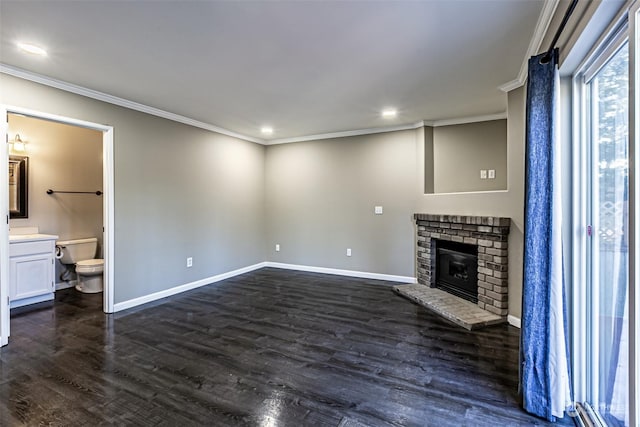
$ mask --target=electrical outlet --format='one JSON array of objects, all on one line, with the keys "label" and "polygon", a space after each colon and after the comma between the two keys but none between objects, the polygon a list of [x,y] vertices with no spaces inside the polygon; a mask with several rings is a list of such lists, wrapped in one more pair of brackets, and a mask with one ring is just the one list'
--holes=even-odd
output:
[{"label": "electrical outlet", "polygon": [[487,179],[487,170],[480,170],[480,179]]},{"label": "electrical outlet", "polygon": [[350,257],[352,256],[352,252],[351,248],[347,248],[346,251],[346,256]]},{"label": "electrical outlet", "polygon": [[275,246],[275,251],[278,252],[280,251],[280,246],[281,245],[277,244]]},{"label": "electrical outlet", "polygon": [[494,170],[488,170],[488,178],[491,179],[495,179],[496,175],[496,171]]},{"label": "electrical outlet", "polygon": [[383,213],[383,206],[375,206],[374,209],[374,214],[378,215],[382,215]]},{"label": "electrical outlet", "polygon": [[188,257],[186,260],[186,266],[189,268],[193,266],[193,259],[192,257]]}]

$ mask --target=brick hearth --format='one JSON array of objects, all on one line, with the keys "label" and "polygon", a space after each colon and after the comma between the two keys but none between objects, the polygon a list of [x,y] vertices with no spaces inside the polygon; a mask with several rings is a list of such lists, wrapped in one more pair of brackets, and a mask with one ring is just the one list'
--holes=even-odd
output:
[{"label": "brick hearth", "polygon": [[436,256],[435,243],[436,239],[468,244],[476,246],[478,251],[478,307],[505,318],[508,313],[508,237],[510,226],[510,219],[501,217],[438,215],[417,213],[413,215],[417,225],[417,275],[418,283],[426,286],[435,287],[435,278]]}]

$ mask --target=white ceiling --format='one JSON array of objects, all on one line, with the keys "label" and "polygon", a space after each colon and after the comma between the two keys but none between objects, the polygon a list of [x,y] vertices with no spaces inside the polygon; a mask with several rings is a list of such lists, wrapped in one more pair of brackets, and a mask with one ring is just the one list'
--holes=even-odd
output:
[{"label": "white ceiling", "polygon": [[[327,1],[0,1],[0,63],[171,112],[255,138],[277,139],[358,129],[364,129],[499,113],[506,111],[506,94],[497,87],[517,78],[545,1],[539,0]],[[48,49],[47,58],[29,56],[16,49],[16,41],[32,42]],[[390,120],[379,117],[382,108],[398,108],[398,117]],[[272,137],[263,137],[259,129],[267,124],[275,128]]]}]

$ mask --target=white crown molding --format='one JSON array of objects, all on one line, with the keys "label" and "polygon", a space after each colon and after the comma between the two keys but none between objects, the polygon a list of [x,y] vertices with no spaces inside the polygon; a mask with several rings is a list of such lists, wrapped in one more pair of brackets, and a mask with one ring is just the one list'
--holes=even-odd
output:
[{"label": "white crown molding", "polygon": [[338,138],[371,134],[376,134],[397,131],[415,129],[425,126],[425,120],[411,124],[402,125],[387,127],[373,128],[344,131],[310,135],[298,137],[285,138],[269,140],[265,141],[265,145],[274,145],[292,143],[326,139]]},{"label": "white crown molding", "polygon": [[493,114],[477,116],[449,119],[440,120],[432,121],[430,126],[435,127],[454,125],[473,123],[480,122],[497,120],[506,119],[508,114],[505,112]]},{"label": "white crown molding", "polygon": [[252,137],[235,132],[207,123],[192,119],[187,117],[118,97],[70,83],[45,76],[15,67],[0,63],[0,72],[9,75],[65,91],[108,103],[173,121],[236,138],[260,144],[265,144],[265,140]]},{"label": "white crown molding", "polygon": [[525,81],[525,80],[519,77],[515,79],[498,87],[498,89],[506,93],[507,93],[520,87],[524,85]]},{"label": "white crown molding", "polygon": [[542,42],[547,32],[554,14],[559,4],[560,0],[545,0],[543,7],[538,19],[534,32],[517,78],[500,86],[499,89],[505,92],[508,92],[523,86],[527,78],[528,62],[529,58],[535,55],[539,52]]},{"label": "white crown molding", "polygon": [[328,133],[318,134],[296,137],[268,140],[263,143],[266,145],[274,145],[328,139],[375,134],[414,129],[426,126],[433,127],[446,126],[504,119],[508,118],[506,112],[493,114],[449,119],[437,120],[424,120],[410,124],[386,127],[361,129]]},{"label": "white crown molding", "polygon": [[506,112],[494,114],[432,121],[425,120],[403,125],[335,132],[287,138],[267,140],[252,137],[228,130],[217,126],[125,99],[45,76],[8,65],[0,63],[0,72],[12,76],[97,100],[181,123],[236,138],[264,145],[272,145],[364,135],[415,129],[425,126],[435,127],[495,120],[506,119]]}]

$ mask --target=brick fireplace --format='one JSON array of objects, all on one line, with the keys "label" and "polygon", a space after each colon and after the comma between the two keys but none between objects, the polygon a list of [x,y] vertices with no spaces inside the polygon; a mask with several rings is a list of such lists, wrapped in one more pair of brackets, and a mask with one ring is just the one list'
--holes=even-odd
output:
[{"label": "brick fireplace", "polygon": [[503,317],[507,317],[508,309],[508,237],[510,226],[510,219],[501,217],[471,216],[439,215],[415,213],[414,218],[417,225],[417,278],[419,284],[431,287],[436,287],[436,241],[444,241],[460,243],[475,246],[477,250],[477,305],[484,310]]}]

